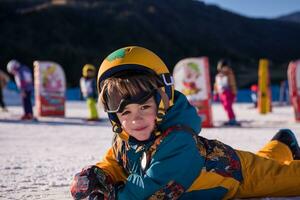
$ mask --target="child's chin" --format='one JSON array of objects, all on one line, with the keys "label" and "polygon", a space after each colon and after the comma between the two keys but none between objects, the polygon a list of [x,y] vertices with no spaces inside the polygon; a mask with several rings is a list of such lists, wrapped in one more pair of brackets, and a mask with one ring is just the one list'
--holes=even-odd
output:
[{"label": "child's chin", "polygon": [[145,141],[149,139],[150,138],[150,134],[146,137],[147,136],[143,137],[141,137],[135,138],[138,140],[142,142],[143,141]]}]

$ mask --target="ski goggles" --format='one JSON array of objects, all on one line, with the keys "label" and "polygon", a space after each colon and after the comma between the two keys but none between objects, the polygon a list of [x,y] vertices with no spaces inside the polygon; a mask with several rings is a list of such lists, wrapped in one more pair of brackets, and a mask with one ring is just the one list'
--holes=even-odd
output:
[{"label": "ski goggles", "polygon": [[134,96],[127,96],[123,97],[116,93],[110,98],[105,98],[106,103],[105,103],[104,107],[104,111],[108,113],[118,113],[123,112],[123,111],[127,105],[135,103],[136,104],[142,104],[149,100],[155,94],[156,90],[151,90],[153,91],[144,91]]}]

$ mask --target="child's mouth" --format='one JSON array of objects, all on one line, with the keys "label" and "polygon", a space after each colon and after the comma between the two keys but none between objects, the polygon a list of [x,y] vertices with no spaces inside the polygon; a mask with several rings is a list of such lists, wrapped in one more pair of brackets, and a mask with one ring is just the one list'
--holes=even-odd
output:
[{"label": "child's mouth", "polygon": [[134,131],[141,131],[146,129],[148,127],[147,126],[143,127],[134,129]]}]

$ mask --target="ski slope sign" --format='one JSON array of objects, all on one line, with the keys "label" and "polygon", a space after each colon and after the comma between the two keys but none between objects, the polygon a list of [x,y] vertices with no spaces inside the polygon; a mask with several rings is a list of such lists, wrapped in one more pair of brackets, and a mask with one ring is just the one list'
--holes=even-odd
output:
[{"label": "ski slope sign", "polygon": [[190,103],[197,109],[198,114],[202,119],[202,127],[213,127],[212,119],[211,98],[211,91],[209,71],[209,63],[207,57],[200,57],[198,58],[187,58],[179,61],[174,68],[173,74],[175,85],[175,89],[185,94]]},{"label": "ski slope sign", "polygon": [[288,75],[289,90],[291,103],[294,109],[295,119],[298,122],[300,122],[300,60],[296,60],[298,61],[293,61],[289,63],[287,75]]},{"label": "ski slope sign", "polygon": [[60,65],[54,62],[46,61],[34,61],[33,66],[34,64],[34,76],[35,82],[34,82],[37,113],[38,116],[65,116],[65,101],[66,83],[64,71]]}]

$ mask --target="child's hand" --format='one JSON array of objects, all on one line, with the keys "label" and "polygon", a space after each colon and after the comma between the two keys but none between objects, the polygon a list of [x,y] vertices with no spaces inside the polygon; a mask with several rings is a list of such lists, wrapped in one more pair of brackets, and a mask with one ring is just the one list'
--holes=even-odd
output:
[{"label": "child's hand", "polygon": [[105,197],[109,197],[106,199],[114,199],[115,194],[114,187],[110,184],[106,175],[103,170],[99,168],[96,166],[89,166],[85,168],[81,171],[82,172],[76,174],[73,181],[71,185],[71,193],[74,199],[77,200],[83,199],[89,197],[89,200],[93,195],[93,200],[96,196],[98,200]]}]

